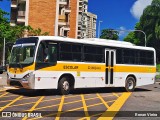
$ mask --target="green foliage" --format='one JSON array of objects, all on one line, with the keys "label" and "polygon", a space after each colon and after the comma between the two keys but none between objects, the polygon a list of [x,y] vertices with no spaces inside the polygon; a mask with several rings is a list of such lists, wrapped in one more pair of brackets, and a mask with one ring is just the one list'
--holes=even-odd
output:
[{"label": "green foliage", "polygon": [[104,39],[108,39],[117,40],[119,39],[119,35],[118,37],[119,33],[120,32],[115,31],[112,29],[105,29],[103,30],[102,30],[100,38]]},{"label": "green foliage", "polygon": [[157,72],[160,72],[160,64],[157,64],[156,69],[157,67]]},{"label": "green foliage", "polygon": [[129,42],[130,42],[137,45],[137,43],[138,45],[140,41],[138,41],[140,40],[136,38],[135,33],[136,32],[130,32],[124,39],[124,41]]},{"label": "green foliage", "polygon": [[157,64],[156,69],[157,67],[157,71],[155,71],[159,74],[156,75],[156,79],[160,79],[160,64]]},{"label": "green foliage", "polygon": [[[139,23],[136,24],[135,27],[136,30],[141,30],[145,32],[147,37],[147,43],[146,41],[147,46],[152,47],[154,47],[156,49],[157,55],[157,62],[160,62],[160,46],[159,48],[160,44],[160,0],[153,0],[151,4],[147,7],[146,8],[143,12],[143,14],[140,19]],[[139,32],[134,32],[134,35],[132,35],[129,33],[127,37],[123,40],[131,42],[137,45],[144,46],[145,43],[144,34],[143,34]]]},{"label": "green foliage", "polygon": [[7,18],[4,17],[7,15],[8,15],[8,13],[0,9],[0,49],[2,47],[2,43],[4,42],[2,40],[5,36],[6,38],[9,33],[10,26]]}]

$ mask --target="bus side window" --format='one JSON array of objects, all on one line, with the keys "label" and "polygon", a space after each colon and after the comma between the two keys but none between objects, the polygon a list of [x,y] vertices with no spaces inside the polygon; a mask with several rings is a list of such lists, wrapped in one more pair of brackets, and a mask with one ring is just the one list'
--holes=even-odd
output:
[{"label": "bus side window", "polygon": [[49,44],[48,47],[48,54],[49,52],[48,61],[50,63],[56,63],[57,61],[57,49],[55,44]]},{"label": "bus side window", "polygon": [[42,44],[40,44],[38,50],[36,60],[36,62],[43,62],[43,49]]}]

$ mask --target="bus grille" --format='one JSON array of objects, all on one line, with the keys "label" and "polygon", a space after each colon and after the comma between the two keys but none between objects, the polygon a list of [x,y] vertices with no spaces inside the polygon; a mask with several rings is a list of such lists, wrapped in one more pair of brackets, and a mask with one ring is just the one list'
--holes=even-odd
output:
[{"label": "bus grille", "polygon": [[10,85],[12,86],[23,87],[19,81],[10,81]]}]

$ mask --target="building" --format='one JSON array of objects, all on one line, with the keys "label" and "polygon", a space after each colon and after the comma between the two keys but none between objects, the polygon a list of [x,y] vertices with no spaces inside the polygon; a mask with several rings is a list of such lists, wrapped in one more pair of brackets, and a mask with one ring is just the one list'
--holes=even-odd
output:
[{"label": "building", "polygon": [[87,18],[88,4],[88,0],[79,0],[79,8],[78,19],[79,17],[78,22],[78,34],[77,38],[80,39],[86,38],[87,36],[87,29],[86,31],[87,25]]},{"label": "building", "polygon": [[41,28],[43,32],[49,32],[51,36],[52,35],[59,36],[65,36],[73,38],[86,38],[87,36],[87,29],[86,31],[87,25],[87,16],[88,4],[88,0],[11,0],[11,19],[10,23],[12,26],[19,25],[24,25],[28,26],[29,25],[36,29]]},{"label": "building", "polygon": [[87,12],[87,38],[96,38],[96,27],[97,15],[93,14],[94,13]]}]

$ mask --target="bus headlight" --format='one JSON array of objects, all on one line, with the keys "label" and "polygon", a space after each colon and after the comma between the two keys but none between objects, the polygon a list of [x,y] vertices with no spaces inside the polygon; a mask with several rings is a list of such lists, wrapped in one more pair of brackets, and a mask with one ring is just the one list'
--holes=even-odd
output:
[{"label": "bus headlight", "polygon": [[27,81],[30,76],[31,76],[32,72],[27,74],[23,77],[23,81]]}]

